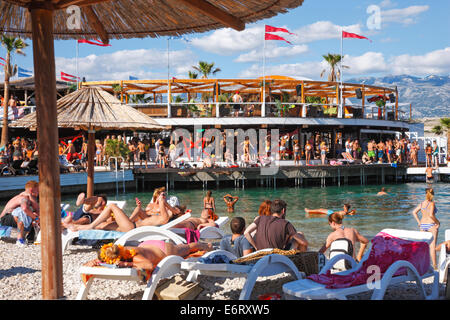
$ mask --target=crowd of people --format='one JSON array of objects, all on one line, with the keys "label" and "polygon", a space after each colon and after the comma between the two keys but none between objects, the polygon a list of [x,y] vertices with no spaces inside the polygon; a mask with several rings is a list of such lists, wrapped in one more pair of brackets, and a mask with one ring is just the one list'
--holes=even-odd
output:
[{"label": "crowd of people", "polygon": [[[113,203],[108,204],[106,195],[99,195],[88,197],[83,193],[79,194],[76,200],[77,209],[73,212],[62,211],[61,227],[72,231],[96,229],[126,232],[142,226],[161,226],[189,211],[174,197],[168,197],[164,186],[154,190],[151,200],[145,208],[140,200],[136,197],[136,206],[130,215]],[[257,250],[272,248],[302,252],[307,251],[309,243],[305,234],[297,230],[287,218],[288,206],[286,202],[280,199],[267,199],[260,204],[257,215],[247,227],[244,217],[235,214],[230,223],[231,233],[221,239],[220,248],[231,252],[240,257]],[[25,184],[25,190],[8,201],[0,215],[0,225],[18,228],[17,245],[25,245],[30,233],[39,226],[39,206],[38,201],[39,183],[31,180]],[[353,250],[353,256],[357,261],[361,260],[369,241],[354,228],[344,226],[343,221],[347,215],[356,215],[356,210],[352,210],[350,204],[344,204],[343,210],[317,209],[305,209],[306,215],[320,215],[328,218],[328,223],[333,231],[327,236],[323,246],[319,249],[320,253],[325,253],[335,239],[347,238],[355,249],[356,243],[360,243],[359,253]],[[427,187],[425,200],[418,204],[412,213],[420,231],[433,233],[434,239],[430,246],[432,264],[436,269],[436,252],[443,244],[437,245],[436,241],[440,224],[436,216],[438,211],[434,199],[434,190]],[[203,200],[203,207],[199,217],[190,217],[178,223],[174,228],[183,228],[194,231],[207,227],[218,227],[216,220],[218,219],[215,199],[209,190]],[[155,246],[163,251],[169,247],[172,254],[180,253],[187,254],[197,250],[211,250],[213,246],[199,243],[181,247],[172,247],[163,242],[145,244],[151,247]],[[234,213],[235,205],[239,198],[226,193],[223,198],[229,213]],[[383,188],[376,196],[387,195]]]},{"label": "crowd of people", "polygon": [[[338,140],[334,146],[319,134],[312,135],[302,144],[296,134],[284,134],[279,137],[278,144],[278,152],[271,152],[274,147],[270,132],[262,142],[264,146],[260,146],[247,136],[240,143],[235,133],[232,152],[227,144],[230,139],[223,130],[220,142],[216,143],[214,136],[209,139],[202,137],[199,141],[195,142],[192,136],[188,139],[180,138],[176,142],[171,136],[167,138],[143,136],[125,137],[121,135],[109,135],[95,140],[95,166],[108,166],[110,157],[122,157],[123,163],[127,164],[129,169],[138,164],[142,168],[156,167],[160,168],[171,167],[185,168],[189,166],[188,161],[199,161],[207,168],[222,166],[234,167],[267,166],[277,160],[294,160],[294,166],[318,164],[324,165],[339,164],[341,160],[365,164],[380,163],[397,163],[415,166],[419,166],[418,155],[421,149],[417,141],[404,138],[396,138],[376,141],[371,139],[362,145],[358,139]],[[30,161],[38,158],[38,146],[35,140],[23,137],[16,137],[8,144],[0,149],[0,165],[8,165],[17,160],[23,160],[25,165]],[[87,168],[88,148],[87,140],[83,134],[73,137],[60,139],[59,148],[60,161]],[[439,148],[435,140],[432,144],[426,144],[423,151],[426,157],[426,167],[439,167]],[[221,155],[216,149],[221,148]],[[192,151],[198,149],[196,153]]]}]

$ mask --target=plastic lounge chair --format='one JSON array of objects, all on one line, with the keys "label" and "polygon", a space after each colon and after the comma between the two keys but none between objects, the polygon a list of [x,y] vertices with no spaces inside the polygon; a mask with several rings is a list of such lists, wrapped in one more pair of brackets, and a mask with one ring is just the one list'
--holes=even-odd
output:
[{"label": "plastic lounge chair", "polygon": [[[155,227],[151,226],[144,226],[133,229],[128,232],[124,232],[103,230],[84,230],[76,231],[64,230],[62,237],[62,245],[63,253],[73,241],[76,238],[87,240],[94,240],[117,239],[120,245],[126,241],[137,240],[141,240],[153,233]],[[155,228],[167,229],[173,226],[190,217],[190,213],[187,213],[171,221],[164,225]],[[184,239],[174,233],[174,237],[178,237],[179,240],[185,241]]]},{"label": "plastic lounge chair", "polygon": [[[220,217],[214,222],[219,226],[217,227],[210,226],[200,229],[200,239],[220,239],[224,236],[224,232],[222,231],[222,227],[228,222],[229,218],[227,217]],[[170,230],[182,236],[184,236],[186,231],[182,228],[171,228]]]},{"label": "plastic lounge chair", "polygon": [[[293,274],[298,279],[303,279],[305,274],[299,271],[293,262],[286,256],[275,254],[271,254],[263,257],[254,264],[248,264],[214,263],[209,264],[200,262],[196,258],[187,259],[181,262],[181,271],[188,272],[187,281],[196,281],[199,275],[215,277],[224,277],[228,278],[241,277],[246,277],[245,283],[240,293],[239,300],[249,300],[253,289],[258,277],[263,276],[271,276],[286,272]],[[227,251],[221,250],[215,250],[205,254],[202,258],[212,258],[216,255],[223,255],[231,260],[238,259],[235,255]],[[263,249],[245,256],[246,258],[264,251],[270,251],[273,249]]]},{"label": "plastic lounge chair", "polygon": [[[389,285],[415,281],[422,296],[428,299],[437,299],[439,292],[438,281],[438,273],[433,270],[430,261],[427,261],[428,265],[428,270],[422,276],[411,262],[404,260],[397,260],[389,266],[381,278],[373,277],[369,283],[346,287],[336,288],[326,288],[326,285],[317,282],[310,279],[303,279],[287,283],[283,285],[283,289],[286,299],[341,299],[346,300],[348,295],[373,291],[371,298],[373,300],[379,300],[383,299],[385,292]],[[429,244],[433,238],[432,233],[415,231],[392,229],[384,229],[382,232],[397,238],[413,241],[423,241]],[[357,272],[364,263],[369,257],[370,251],[366,253],[357,266],[349,270],[333,274],[345,276]],[[353,259],[346,255],[339,255],[328,261],[319,274],[326,274],[329,269],[333,266],[338,259]],[[427,296],[423,285],[423,280],[433,275],[434,279],[431,295]],[[400,269],[406,270],[406,273],[396,274]]]},{"label": "plastic lounge chair", "polygon": [[329,251],[329,258],[330,260],[339,255],[347,255],[352,258],[352,259],[341,259],[334,264],[331,269],[338,271],[342,271],[350,269],[356,266],[356,262],[353,259],[353,244],[350,240],[345,238],[336,239],[336,240],[332,242]]},{"label": "plastic lounge chair", "polygon": [[[448,252],[447,254],[446,246],[442,244],[439,256],[439,264],[438,262],[439,270],[439,282],[442,283],[446,283],[446,295],[447,299],[450,298],[450,274],[449,276],[450,270],[450,255]],[[450,240],[450,229],[446,229],[448,230],[445,230],[445,241],[446,241]]]},{"label": "plastic lounge chair", "polygon": [[350,154],[346,152],[342,152],[341,154],[343,158],[344,159],[340,159],[340,161],[350,163],[350,164],[355,162],[355,158],[354,160],[353,158]]},{"label": "plastic lounge chair", "polygon": [[[78,300],[83,300],[87,298],[90,289],[93,283],[94,279],[107,279],[111,280],[142,281],[145,276],[142,272],[134,268],[116,268],[111,265],[107,265],[110,267],[92,267],[82,266],[79,270],[80,274],[88,279],[81,286],[76,298]],[[168,278],[180,272],[180,263],[184,260],[181,256],[170,255],[161,260],[148,278],[147,285],[143,295],[142,300],[151,300],[159,282],[162,279]],[[147,238],[169,240],[177,244],[179,243],[179,237],[169,230],[158,227],[147,227]],[[124,245],[123,239],[119,239],[114,243]],[[149,239],[141,239],[142,242]]]}]

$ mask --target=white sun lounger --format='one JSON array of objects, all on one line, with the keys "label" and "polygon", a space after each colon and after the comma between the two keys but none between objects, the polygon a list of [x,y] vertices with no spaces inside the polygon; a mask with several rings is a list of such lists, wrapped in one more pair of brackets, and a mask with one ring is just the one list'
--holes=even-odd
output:
[{"label": "white sun lounger", "polygon": [[[142,275],[139,270],[132,268],[98,267],[93,267],[81,266],[79,270],[80,275],[85,275],[89,277],[85,283],[82,283],[76,298],[78,300],[83,300],[87,299],[89,291],[95,279],[121,280],[142,282]],[[183,257],[172,255],[166,257],[158,263],[148,280],[146,288],[142,297],[143,300],[151,300],[159,282],[162,279],[168,278],[180,272],[180,265],[183,260]],[[176,244],[182,243],[177,235],[170,231],[159,227],[145,227],[147,230],[147,238],[141,238],[142,241],[152,239],[169,240]],[[124,243],[123,239],[119,239],[114,243],[123,245]]]},{"label": "white sun lounger", "polygon": [[[64,252],[73,241],[75,238],[96,240],[109,239],[114,238],[121,241],[120,245],[126,241],[139,240],[146,237],[148,233],[152,233],[154,227],[147,226],[143,226],[131,230],[127,232],[112,231],[102,230],[84,230],[76,231],[64,230],[62,237],[62,248]],[[187,213],[171,221],[164,225],[155,228],[168,229],[173,226],[177,224],[190,217],[190,213]],[[180,240],[182,239],[180,236],[175,234]]]},{"label": "white sun lounger", "polygon": [[[450,254],[447,253],[446,246],[442,245],[440,250],[439,257],[438,268],[439,266],[439,282],[442,283],[446,283],[446,296],[448,300],[450,297]],[[446,241],[450,240],[450,229],[446,229],[448,230],[445,230],[445,241]]]},{"label": "white sun lounger", "polygon": [[[379,281],[374,278],[370,285],[364,284],[351,287],[334,289],[327,289],[326,285],[307,279],[303,279],[287,283],[283,285],[283,289],[286,299],[339,299],[346,300],[347,296],[360,293],[373,291],[371,298],[373,300],[379,300],[383,299],[385,292],[389,285],[408,282],[415,281],[422,296],[428,299],[436,299],[439,293],[438,282],[438,273],[434,271],[430,263],[429,269],[424,275],[420,276],[416,268],[409,261],[399,260],[392,264],[386,271]],[[413,241],[424,241],[430,244],[433,238],[432,233],[415,231],[392,229],[385,229],[381,231],[396,237]],[[340,258],[351,259],[348,255],[339,255],[328,261],[326,265],[321,269],[320,274],[325,274]],[[434,277],[434,280],[431,294],[427,296],[423,284],[423,280],[430,277]],[[336,274],[346,275],[358,270],[364,261],[369,257],[370,250],[364,256],[356,267]],[[395,276],[393,275],[401,268],[406,268],[408,274],[404,275]]]},{"label": "white sun lounger", "polygon": [[[210,264],[198,262],[198,258],[193,258],[185,260],[181,262],[181,271],[188,272],[187,281],[196,281],[199,275],[215,277],[224,277],[228,278],[241,277],[246,277],[245,283],[240,293],[239,300],[249,300],[254,286],[258,277],[265,276],[271,276],[286,272],[293,274],[297,279],[301,279],[305,277],[304,272],[299,272],[296,266],[288,257],[277,254],[270,254],[259,259],[255,264],[247,265],[224,263],[218,263]],[[236,255],[224,250],[216,250],[207,253],[202,257],[207,258],[216,255],[224,255],[231,260],[237,259]],[[273,249],[263,249],[245,256],[247,257],[265,251],[270,251]]]}]

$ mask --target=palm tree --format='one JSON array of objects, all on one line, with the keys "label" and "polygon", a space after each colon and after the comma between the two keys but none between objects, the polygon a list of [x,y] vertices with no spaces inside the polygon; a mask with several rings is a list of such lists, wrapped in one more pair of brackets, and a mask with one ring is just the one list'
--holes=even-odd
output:
[{"label": "palm tree", "polygon": [[433,133],[439,136],[442,135],[443,131],[443,127],[441,125],[437,125],[435,126],[430,130],[433,132]]},{"label": "palm tree", "polygon": [[130,95],[130,99],[129,102],[133,104],[144,104],[149,102],[153,100],[153,97],[149,96],[150,97],[145,97],[145,94],[136,94],[134,95]]},{"label": "palm tree", "polygon": [[9,37],[5,35],[2,35],[0,41],[2,45],[6,50],[6,62],[4,68],[5,79],[4,82],[4,96],[3,115],[3,119],[1,139],[0,146],[3,146],[7,144],[9,138],[8,135],[8,113],[9,91],[9,83],[10,77],[14,76],[17,72],[17,65],[11,66],[11,58],[12,54],[17,54],[26,55],[22,50],[28,46],[21,38]]},{"label": "palm tree", "polygon": [[442,127],[446,129],[447,133],[447,160],[449,160],[450,144],[450,118],[441,118],[440,121]]},{"label": "palm tree", "polygon": [[188,75],[189,79],[197,79],[198,75],[199,74],[191,71],[188,71]]},{"label": "palm tree", "polygon": [[[341,61],[343,57],[341,55],[328,53],[327,55],[323,55],[323,57],[327,62],[329,64],[330,70],[328,77],[328,81],[333,82],[340,80],[341,73],[337,66]],[[323,77],[324,73],[328,70],[325,69],[321,72],[320,77]],[[349,68],[348,66],[342,65],[342,68]]]},{"label": "palm tree", "polygon": [[204,61],[199,61],[198,66],[193,66],[193,68],[201,74],[203,79],[207,79],[209,75],[213,74],[214,75],[218,72],[222,71],[221,70],[220,68],[214,68],[214,62],[210,63],[208,63]]}]

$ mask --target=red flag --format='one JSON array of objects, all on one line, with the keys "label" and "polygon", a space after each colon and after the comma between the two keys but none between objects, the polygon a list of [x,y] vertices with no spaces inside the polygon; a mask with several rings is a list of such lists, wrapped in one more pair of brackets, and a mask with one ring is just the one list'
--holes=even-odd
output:
[{"label": "red flag", "polygon": [[69,82],[75,82],[80,78],[63,72],[61,70],[61,80]]},{"label": "red flag", "polygon": [[[4,58],[0,57],[1,60],[5,61],[6,64],[6,60]],[[0,65],[4,66],[6,65],[0,62]]]},{"label": "red flag", "polygon": [[265,32],[285,32],[293,35],[295,34],[288,31],[288,30],[284,28],[280,28],[267,25],[265,25]]},{"label": "red flag", "polygon": [[280,37],[280,36],[268,33],[265,33],[265,40],[282,40],[290,44],[292,44],[292,43],[282,37]]},{"label": "red flag", "polygon": [[111,46],[110,44],[106,44],[97,39],[93,40],[81,39],[77,39],[78,43],[86,43],[99,46]]},{"label": "red flag", "polygon": [[370,41],[371,42],[372,42],[371,40],[363,36],[355,34],[356,33],[351,33],[343,31],[342,32],[342,38],[351,38],[366,39]]}]

